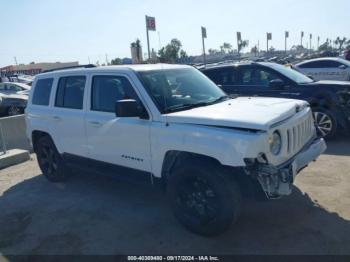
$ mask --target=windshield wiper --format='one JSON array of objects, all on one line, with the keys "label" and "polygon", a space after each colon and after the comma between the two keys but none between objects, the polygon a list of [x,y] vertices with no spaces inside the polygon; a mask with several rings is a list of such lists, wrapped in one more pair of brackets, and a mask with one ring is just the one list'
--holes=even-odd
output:
[{"label": "windshield wiper", "polygon": [[219,102],[224,101],[230,98],[229,96],[225,95],[224,95],[212,101],[195,103],[191,104],[180,104],[168,107],[164,110],[167,112],[172,112],[180,110],[186,110],[198,107],[206,106],[214,104]]}]

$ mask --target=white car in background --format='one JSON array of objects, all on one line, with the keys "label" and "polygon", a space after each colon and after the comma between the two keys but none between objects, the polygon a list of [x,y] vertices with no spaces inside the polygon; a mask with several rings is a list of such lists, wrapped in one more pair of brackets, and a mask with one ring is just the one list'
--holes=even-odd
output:
[{"label": "white car in background", "polygon": [[346,81],[350,81],[350,62],[341,58],[331,57],[321,58],[313,59],[301,62],[293,66],[294,69],[308,76],[311,76],[315,81],[322,80],[333,80]]}]

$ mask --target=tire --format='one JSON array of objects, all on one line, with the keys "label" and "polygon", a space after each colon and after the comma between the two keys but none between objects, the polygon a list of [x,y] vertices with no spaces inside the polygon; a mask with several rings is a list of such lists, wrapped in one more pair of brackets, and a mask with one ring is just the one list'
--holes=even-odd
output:
[{"label": "tire", "polygon": [[173,211],[174,215],[181,224],[190,231],[203,236],[213,236],[218,235],[227,230],[232,223],[236,222],[240,214],[241,206],[241,195],[240,190],[236,182],[227,179],[222,168],[218,165],[212,164],[203,164],[203,161],[191,161],[191,164],[176,168],[169,177],[167,187],[167,192],[171,207]]},{"label": "tire", "polygon": [[7,115],[9,116],[13,116],[23,114],[23,109],[15,105],[11,105],[7,110]]},{"label": "tire", "polygon": [[54,182],[61,182],[66,181],[69,176],[69,173],[63,162],[63,160],[61,156],[57,150],[52,139],[48,136],[43,136],[38,139],[35,146],[38,164],[43,174],[49,181]]},{"label": "tire", "polygon": [[330,110],[323,108],[319,107],[313,109],[313,115],[318,132],[322,137],[326,139],[330,139],[334,138],[337,132],[337,130],[338,124],[335,116]]}]

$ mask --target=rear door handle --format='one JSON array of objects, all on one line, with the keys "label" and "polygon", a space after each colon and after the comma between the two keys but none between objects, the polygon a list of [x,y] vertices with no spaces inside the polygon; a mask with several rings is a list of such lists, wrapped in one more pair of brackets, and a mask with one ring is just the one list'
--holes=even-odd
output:
[{"label": "rear door handle", "polygon": [[61,121],[63,119],[61,117],[57,116],[53,116],[52,118],[57,121]]},{"label": "rear door handle", "polygon": [[95,126],[99,126],[97,127],[102,126],[102,123],[97,121],[96,121],[88,121],[89,124]]}]

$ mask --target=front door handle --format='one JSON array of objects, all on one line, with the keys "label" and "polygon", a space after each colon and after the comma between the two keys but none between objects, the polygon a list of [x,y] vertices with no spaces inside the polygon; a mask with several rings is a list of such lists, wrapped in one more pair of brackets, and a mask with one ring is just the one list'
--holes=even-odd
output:
[{"label": "front door handle", "polygon": [[97,121],[88,121],[89,124],[95,126],[102,126],[102,123]]}]

